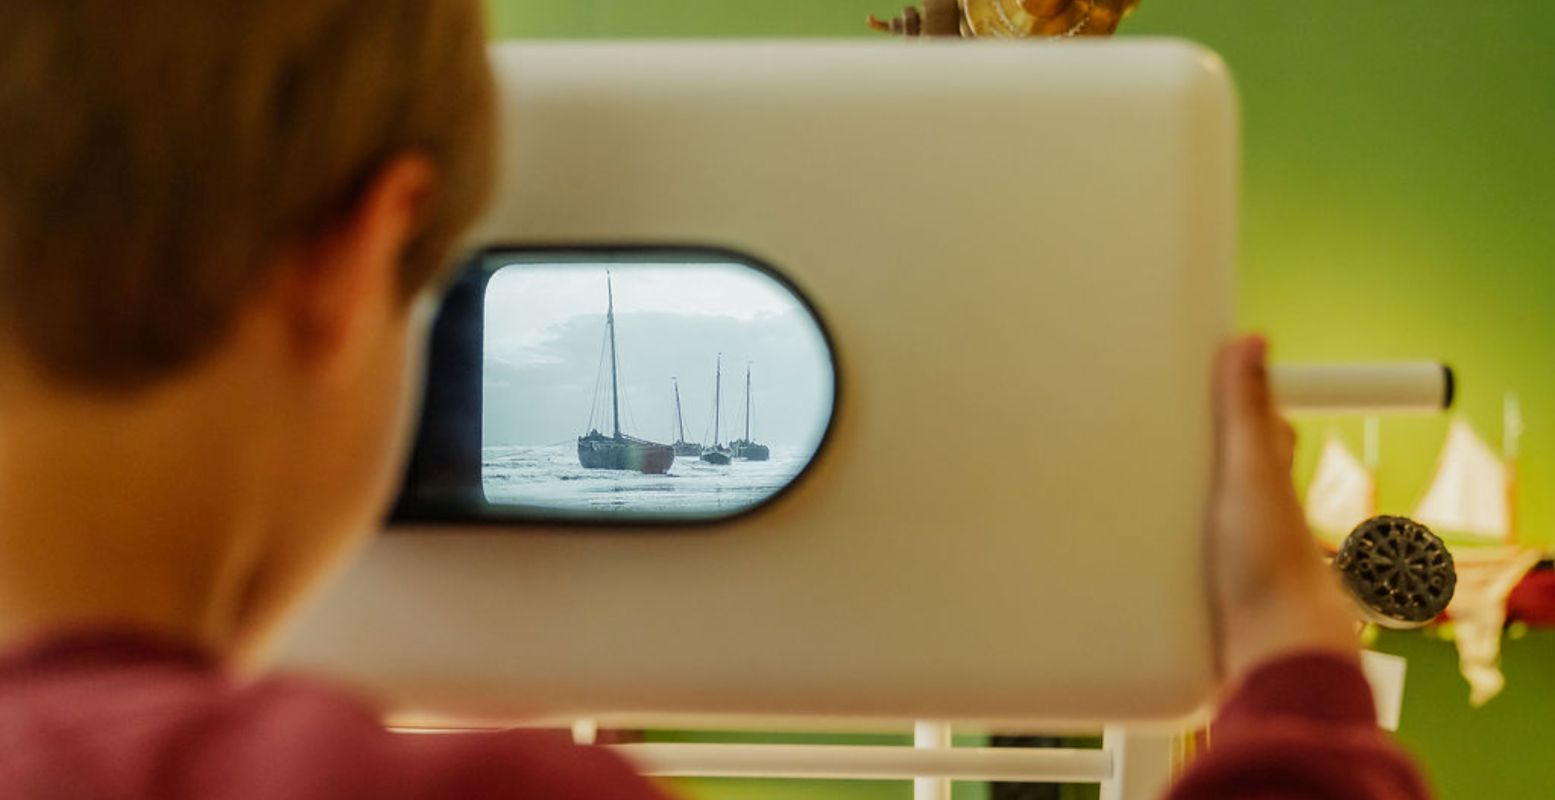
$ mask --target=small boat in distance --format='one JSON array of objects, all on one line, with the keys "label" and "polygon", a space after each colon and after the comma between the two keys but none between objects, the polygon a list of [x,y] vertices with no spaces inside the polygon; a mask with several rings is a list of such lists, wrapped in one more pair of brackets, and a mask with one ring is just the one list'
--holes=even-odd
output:
[{"label": "small boat in distance", "polygon": [[770,450],[766,445],[755,443],[751,438],[750,428],[751,418],[751,369],[748,363],[745,390],[745,407],[744,438],[731,442],[730,449],[733,457],[753,461],[767,461],[770,456]]},{"label": "small boat in distance", "polygon": [[703,452],[702,444],[687,442],[684,438],[684,426],[680,395],[678,389],[678,378],[672,378],[674,388],[676,419],[676,440],[672,446],[675,456],[699,457]]},{"label": "small boat in distance", "polygon": [[613,287],[607,271],[607,325],[610,356],[610,377],[612,434],[608,436],[595,429],[578,438],[578,454],[580,463],[584,468],[635,471],[652,474],[665,474],[674,462],[675,452],[671,446],[625,435],[620,426],[620,402],[615,320],[613,310]]},{"label": "small boat in distance", "polygon": [[701,461],[717,465],[727,465],[731,462],[730,451],[721,445],[721,420],[720,416],[721,400],[721,352],[716,363],[715,373],[714,432],[712,446],[701,453]]}]

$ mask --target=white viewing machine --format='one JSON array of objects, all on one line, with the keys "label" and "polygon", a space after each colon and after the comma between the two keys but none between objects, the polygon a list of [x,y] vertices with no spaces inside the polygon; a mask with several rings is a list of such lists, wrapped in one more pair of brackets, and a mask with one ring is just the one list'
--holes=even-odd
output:
[{"label": "white viewing machine", "polygon": [[[346,676],[386,695],[404,712],[451,708],[637,726],[796,720],[953,720],[1036,727],[1182,718],[1207,701],[1214,679],[1200,535],[1210,471],[1209,373],[1215,347],[1233,331],[1239,116],[1227,71],[1213,54],[1182,42],[1133,40],[1091,43],[686,43],[503,45],[493,49],[505,126],[500,193],[471,241],[472,265],[440,327],[427,415],[400,519],[326,595],[284,645],[283,661]],[[1392,383],[1423,394],[1442,391],[1429,364]]]}]

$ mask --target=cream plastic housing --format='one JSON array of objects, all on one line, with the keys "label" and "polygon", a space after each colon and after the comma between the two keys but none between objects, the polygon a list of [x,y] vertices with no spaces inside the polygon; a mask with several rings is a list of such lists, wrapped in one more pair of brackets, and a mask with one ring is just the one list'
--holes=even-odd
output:
[{"label": "cream plastic housing", "polygon": [[808,474],[787,494],[756,513],[714,526],[679,529],[414,529],[385,534],[303,620],[282,655],[288,663],[339,674],[386,695],[396,707],[510,719],[520,714],[636,725],[939,719],[1056,725],[1177,718],[1198,708],[1212,689],[1213,671],[1200,539],[1210,468],[1209,374],[1215,346],[1232,330],[1238,141],[1234,91],[1219,59],[1192,44],[1140,40],[1090,43],[684,43],[500,45],[493,50],[506,126],[501,192],[471,244],[709,244],[749,253],[779,268],[813,300],[833,336],[840,373],[835,427]]}]

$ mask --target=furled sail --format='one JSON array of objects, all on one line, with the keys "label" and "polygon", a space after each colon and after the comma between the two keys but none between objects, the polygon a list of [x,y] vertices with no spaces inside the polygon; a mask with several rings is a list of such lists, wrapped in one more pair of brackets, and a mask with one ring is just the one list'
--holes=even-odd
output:
[{"label": "furled sail", "polygon": [[1373,474],[1350,450],[1337,435],[1331,434],[1325,440],[1312,481],[1308,489],[1305,506],[1305,514],[1309,526],[1317,538],[1334,548],[1358,525],[1375,515],[1375,486]]}]

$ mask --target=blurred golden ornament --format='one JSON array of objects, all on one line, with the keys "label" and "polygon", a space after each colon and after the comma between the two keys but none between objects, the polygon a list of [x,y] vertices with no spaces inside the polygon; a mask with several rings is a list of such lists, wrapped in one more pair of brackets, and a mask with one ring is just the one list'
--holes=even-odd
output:
[{"label": "blurred golden ornament", "polygon": [[908,6],[900,16],[885,22],[870,15],[868,24],[875,29],[910,36],[960,36],[984,38],[1052,38],[1111,35],[1126,16],[1138,7],[1140,0],[926,0],[922,10],[914,6]]},{"label": "blurred golden ornament", "polygon": [[975,36],[997,38],[1060,37],[1084,35],[1111,35],[1122,19],[1138,5],[1139,0],[961,0],[961,7],[967,29]]}]

